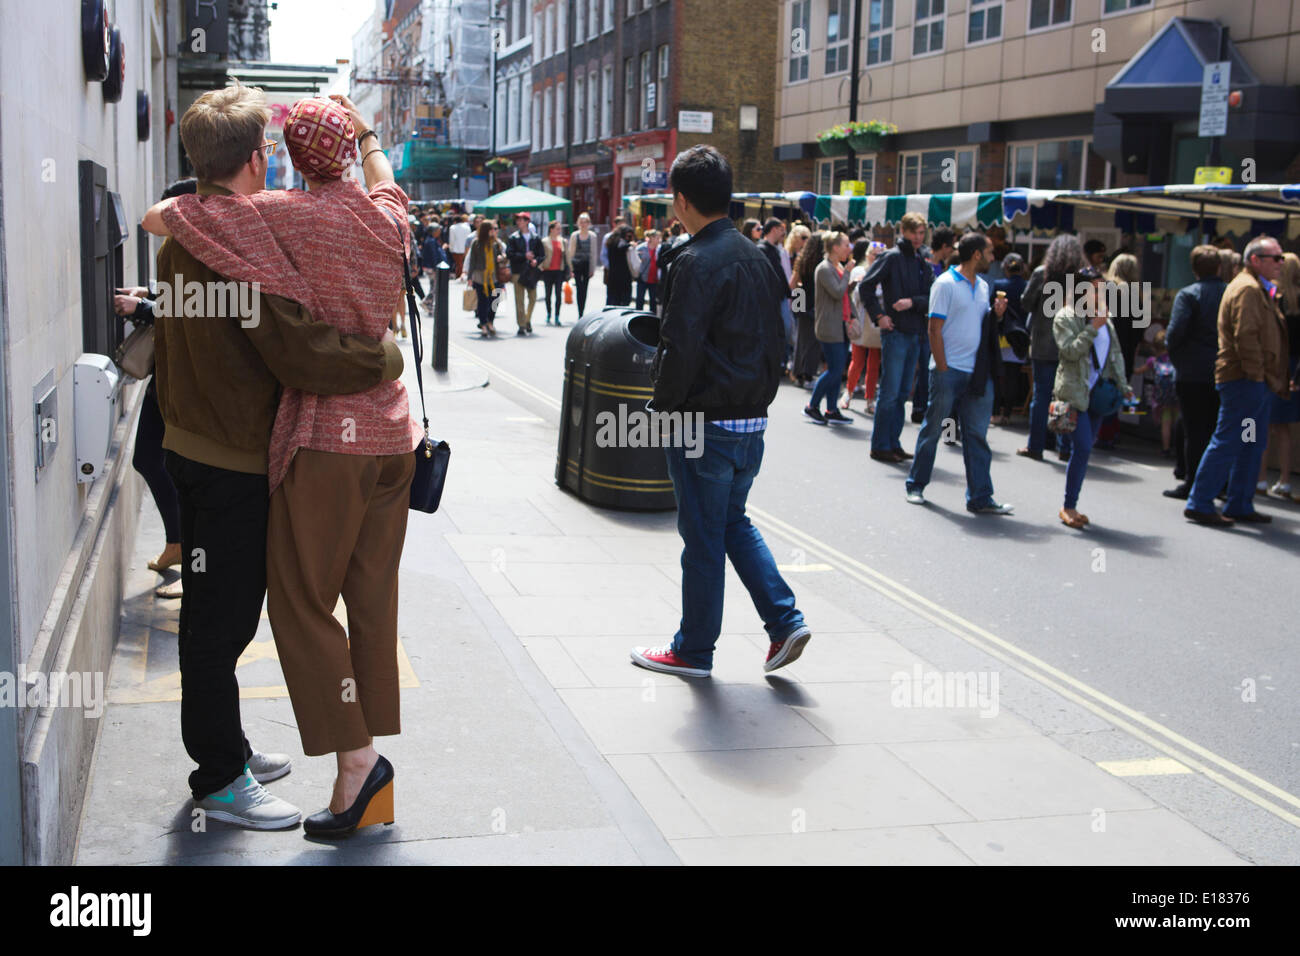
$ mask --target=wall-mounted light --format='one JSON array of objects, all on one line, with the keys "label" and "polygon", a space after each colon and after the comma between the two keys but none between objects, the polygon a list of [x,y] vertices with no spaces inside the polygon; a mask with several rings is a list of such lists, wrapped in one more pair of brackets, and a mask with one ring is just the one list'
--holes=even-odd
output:
[{"label": "wall-mounted light", "polygon": [[757,105],[741,105],[739,115],[739,129],[742,131],[756,131],[758,128],[758,122],[759,114]]}]

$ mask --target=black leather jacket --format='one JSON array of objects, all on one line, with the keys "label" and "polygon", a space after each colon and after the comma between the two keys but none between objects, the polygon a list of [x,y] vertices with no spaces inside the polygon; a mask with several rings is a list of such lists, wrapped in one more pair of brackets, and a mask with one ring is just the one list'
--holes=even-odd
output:
[{"label": "black leather jacket", "polygon": [[[878,258],[867,271],[857,288],[857,293],[873,323],[879,324],[876,303],[866,299],[869,292],[873,295],[878,282],[881,286],[886,313],[892,320],[895,330],[906,333],[925,335],[928,327],[928,301],[934,274],[931,266],[905,237],[899,236],[895,250],[890,250]],[[904,298],[912,299],[912,308],[900,311],[893,308],[893,303]]]},{"label": "black leather jacket", "polygon": [[712,222],[686,242],[663,252],[662,263],[669,267],[662,293],[664,302],[659,345],[650,371],[655,390],[650,409],[664,412],[702,412],[707,420],[764,417],[777,392],[784,349],[781,283],[768,261],[751,240],[743,236],[727,218]]},{"label": "black leather jacket", "polygon": [[507,254],[511,271],[517,277],[522,276],[528,264],[526,257],[529,252],[533,253],[535,261],[539,268],[544,256],[544,249],[543,245],[538,237],[520,233],[516,231],[509,236],[506,243]]}]

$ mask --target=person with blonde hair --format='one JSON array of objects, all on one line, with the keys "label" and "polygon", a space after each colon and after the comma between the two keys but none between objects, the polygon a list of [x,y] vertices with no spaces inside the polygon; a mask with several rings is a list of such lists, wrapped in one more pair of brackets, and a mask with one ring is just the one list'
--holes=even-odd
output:
[{"label": "person with blonde hair", "polygon": [[[287,387],[282,394],[269,449],[266,554],[268,616],[306,755],[334,754],[337,772],[330,804],[303,822],[308,836],[343,837],[364,826],[394,823],[394,766],[374,749],[374,737],[400,734],[397,657],[398,575],[409,510],[416,448],[428,433],[411,417],[407,392],[400,381],[384,381],[356,394],[327,396]],[[169,234],[221,273],[307,305],[321,324],[378,341],[384,336],[395,302],[402,297],[409,245],[408,197],[398,185],[377,136],[346,96],[299,99],[285,119],[285,137],[290,157],[310,188],[306,191],[263,191],[247,196],[180,197],[154,207],[144,219],[147,230]],[[360,148],[367,187],[346,176]],[[334,614],[341,598],[348,608],[346,630]]]},{"label": "person with blonde hair", "polygon": [[[251,748],[241,728],[236,663],[256,633],[268,582],[270,489],[277,485],[285,454],[286,395],[326,406],[346,395],[400,390],[401,352],[385,330],[397,287],[365,300],[373,306],[373,321],[366,328],[331,325],[322,303],[309,302],[263,283],[255,321],[237,320],[227,309],[186,318],[159,302],[155,310],[156,389],[165,431],[166,467],[177,488],[181,512],[181,550],[186,556],[205,555],[202,568],[187,559],[182,565],[183,594],[178,635],[181,681],[181,729],[186,750],[198,766],[188,780],[196,805],[209,818],[259,830],[295,826],[301,817],[298,809],[271,795],[262,785],[290,772],[289,756],[260,754]],[[264,194],[268,150],[276,146],[264,136],[270,114],[260,89],[236,85],[202,94],[181,117],[179,134],[196,175],[198,196],[182,197],[192,204],[223,204],[257,218],[268,196],[272,207],[288,196]],[[158,255],[158,274],[168,283],[229,287],[249,277],[231,255],[213,255],[209,236],[184,229],[186,236],[164,240]],[[372,225],[384,238],[356,235],[354,253],[385,251],[400,282],[401,231],[380,215]],[[394,212],[405,227],[405,197],[393,187]],[[145,227],[155,232],[163,223],[157,207],[146,216]],[[296,213],[290,217],[303,231],[315,231],[316,224]],[[400,553],[401,537],[383,546]]]},{"label": "person with blonde hair", "polygon": [[[1300,360],[1300,258],[1295,253],[1287,252],[1283,254],[1282,268],[1278,279],[1276,300],[1281,308],[1285,319],[1288,342],[1288,369],[1287,380],[1291,387],[1288,397],[1273,394],[1268,433],[1268,443],[1262,458],[1256,489],[1258,493],[1269,494],[1288,500],[1295,500],[1290,483],[1292,468],[1291,426],[1300,420],[1300,394],[1296,389],[1298,364]],[[1279,471],[1278,480],[1270,487],[1267,482],[1267,456],[1269,448],[1276,448]]]}]

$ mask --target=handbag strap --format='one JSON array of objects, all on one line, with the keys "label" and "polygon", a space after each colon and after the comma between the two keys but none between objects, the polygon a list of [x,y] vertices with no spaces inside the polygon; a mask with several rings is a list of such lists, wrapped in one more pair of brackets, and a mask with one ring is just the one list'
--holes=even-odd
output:
[{"label": "handbag strap", "polygon": [[[410,321],[412,326],[412,345],[416,368],[417,382],[421,400],[422,418],[426,442],[429,442],[429,426],[422,379],[422,368],[423,348],[418,308],[414,292],[414,281],[410,272],[409,258],[403,249],[402,258],[404,289]],[[400,225],[390,210],[383,209],[398,229],[400,240]]]}]

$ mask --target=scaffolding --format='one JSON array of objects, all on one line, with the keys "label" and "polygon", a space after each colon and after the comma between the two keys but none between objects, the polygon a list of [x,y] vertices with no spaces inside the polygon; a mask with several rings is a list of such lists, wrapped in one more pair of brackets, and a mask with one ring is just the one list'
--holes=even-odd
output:
[{"label": "scaffolding", "polygon": [[[443,76],[443,92],[450,107],[449,133],[451,145],[470,150],[489,150],[491,146],[490,134],[492,37],[490,19],[490,0],[437,0],[434,24],[435,37],[446,37],[446,44],[435,41],[434,72]],[[440,21],[436,9],[440,7],[445,18]],[[439,63],[439,54],[445,58]],[[445,31],[438,30],[445,25]]]}]

